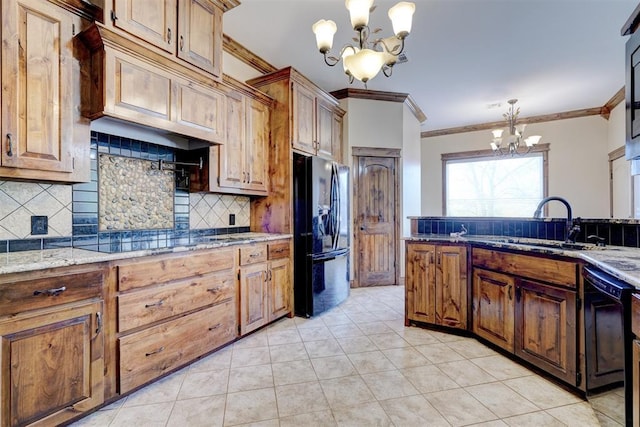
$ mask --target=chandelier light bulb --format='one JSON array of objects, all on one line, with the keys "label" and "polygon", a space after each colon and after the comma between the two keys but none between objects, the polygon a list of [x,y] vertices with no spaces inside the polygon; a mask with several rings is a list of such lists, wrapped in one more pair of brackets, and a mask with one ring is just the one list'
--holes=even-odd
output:
[{"label": "chandelier light bulb", "polygon": [[388,15],[392,22],[394,33],[398,38],[405,38],[411,32],[412,22],[412,17],[415,11],[415,4],[410,2],[399,2],[388,10]]},{"label": "chandelier light bulb", "polygon": [[343,69],[347,75],[352,75],[348,67],[347,68],[347,63],[346,58],[359,52],[359,49],[355,47],[349,46],[342,52]]},{"label": "chandelier light bulb", "polygon": [[350,18],[352,26],[354,30],[359,30],[367,26],[369,22],[369,11],[373,4],[373,0],[346,0],[345,3],[346,7],[350,14]]},{"label": "chandelier light bulb", "polygon": [[330,20],[324,20],[322,19],[313,24],[312,29],[316,37],[316,41],[318,49],[323,54],[327,52],[332,48],[334,35],[337,31],[337,27],[334,21]]}]

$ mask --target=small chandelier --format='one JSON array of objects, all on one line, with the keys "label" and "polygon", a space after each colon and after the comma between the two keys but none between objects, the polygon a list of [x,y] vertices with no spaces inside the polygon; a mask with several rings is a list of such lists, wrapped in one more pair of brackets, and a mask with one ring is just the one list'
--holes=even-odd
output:
[{"label": "small chandelier", "polygon": [[[502,138],[503,129],[496,129],[492,130],[493,138],[490,146],[496,155],[520,155],[529,153],[535,145],[539,143],[541,135],[533,135],[523,139],[523,135],[526,124],[517,125],[517,119],[520,112],[519,107],[514,110],[514,106],[518,100],[516,99],[511,99],[507,101],[510,105],[510,109],[503,116],[507,122],[508,126],[509,134],[507,138]],[[526,151],[518,150],[522,144],[526,147]],[[503,142],[507,143],[506,147],[503,147]]]},{"label": "small chandelier", "polygon": [[[391,76],[393,66],[404,49],[404,39],[410,34],[415,4],[408,2],[400,2],[388,10],[388,15],[392,22],[395,36],[376,39],[371,42],[368,41],[370,31],[368,25],[370,12],[374,11],[373,0],[346,0],[346,7],[349,11],[352,28],[359,33],[353,40],[358,42],[357,46],[347,44],[341,50],[338,58],[329,54],[333,44],[333,37],[338,28],[334,21],[321,19],[311,27],[316,37],[317,47],[324,57],[325,63],[330,66],[334,66],[342,60],[345,72],[349,77],[349,83],[353,82],[354,78],[365,84],[382,70],[383,74],[387,77]],[[382,29],[376,29],[371,32],[376,35]]]}]

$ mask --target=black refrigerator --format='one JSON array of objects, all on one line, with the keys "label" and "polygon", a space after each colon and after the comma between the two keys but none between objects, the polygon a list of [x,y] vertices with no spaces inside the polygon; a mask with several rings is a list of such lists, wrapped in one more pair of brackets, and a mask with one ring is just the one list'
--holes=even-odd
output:
[{"label": "black refrigerator", "polygon": [[348,297],[350,288],[349,275],[349,187],[349,167],[314,156],[305,156],[294,153],[293,164],[294,234],[294,308],[296,316],[312,317],[337,305]]}]

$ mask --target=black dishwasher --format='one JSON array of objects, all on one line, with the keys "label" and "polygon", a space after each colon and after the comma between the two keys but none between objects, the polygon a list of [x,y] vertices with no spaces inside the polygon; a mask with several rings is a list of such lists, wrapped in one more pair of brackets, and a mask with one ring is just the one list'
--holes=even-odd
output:
[{"label": "black dishwasher", "polygon": [[630,324],[630,297],[634,287],[623,282],[607,273],[592,267],[583,267],[585,310],[584,314],[586,371],[586,384],[587,394],[618,386],[624,385],[625,395],[625,413],[626,425],[630,426],[632,421],[632,399],[631,352],[632,338]]}]

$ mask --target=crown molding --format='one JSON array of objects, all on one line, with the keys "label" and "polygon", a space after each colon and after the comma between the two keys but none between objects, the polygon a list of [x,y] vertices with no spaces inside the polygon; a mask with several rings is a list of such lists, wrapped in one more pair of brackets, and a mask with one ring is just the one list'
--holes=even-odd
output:
[{"label": "crown molding", "polygon": [[[525,118],[518,118],[518,123],[523,124],[527,124],[547,122],[551,121],[599,115],[608,120],[611,112],[617,105],[625,99],[624,86],[619,90],[601,107],[588,108],[558,113],[536,116]],[[421,138],[425,138],[478,131],[488,130],[503,127],[505,122],[502,120],[494,122],[471,125],[421,132]]]},{"label": "crown molding", "polygon": [[279,70],[277,68],[252,52],[226,34],[223,34],[223,50],[263,74],[267,74]]},{"label": "crown molding", "polygon": [[419,107],[413,98],[408,93],[403,93],[380,91],[349,88],[344,88],[330,93],[337,99],[351,98],[371,100],[405,103],[420,123],[426,121],[427,117]]}]

